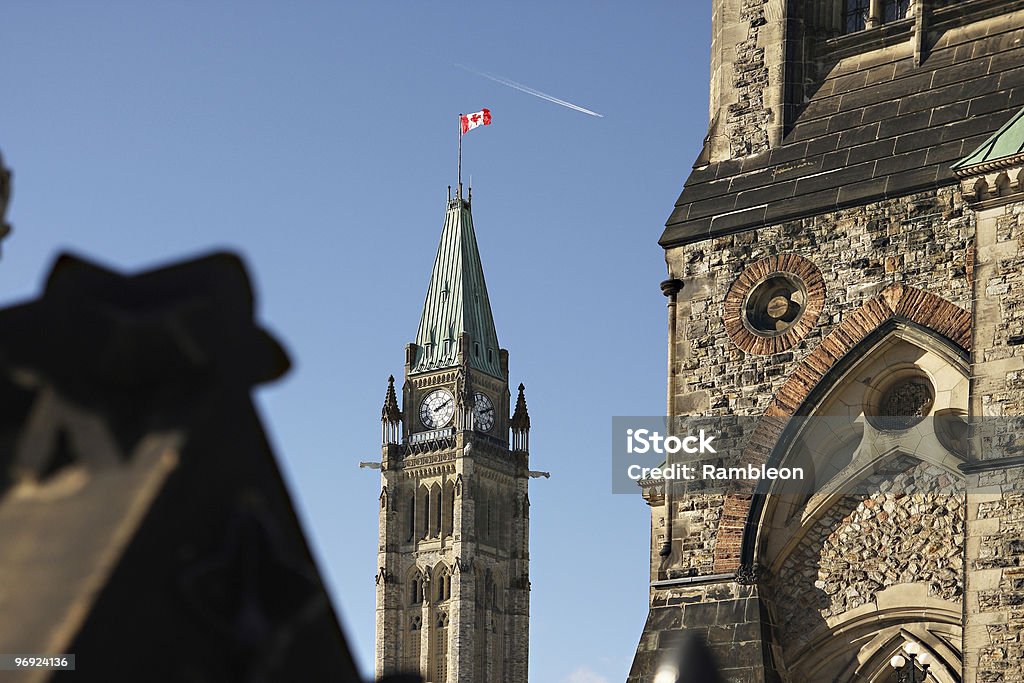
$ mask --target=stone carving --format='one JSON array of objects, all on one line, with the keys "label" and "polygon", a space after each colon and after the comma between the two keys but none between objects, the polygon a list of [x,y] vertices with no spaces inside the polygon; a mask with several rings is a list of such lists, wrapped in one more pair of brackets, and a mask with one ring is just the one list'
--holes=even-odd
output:
[{"label": "stone carving", "polygon": [[762,570],[758,564],[753,564],[744,564],[740,566],[736,573],[736,582],[742,585],[756,585],[761,578]]}]

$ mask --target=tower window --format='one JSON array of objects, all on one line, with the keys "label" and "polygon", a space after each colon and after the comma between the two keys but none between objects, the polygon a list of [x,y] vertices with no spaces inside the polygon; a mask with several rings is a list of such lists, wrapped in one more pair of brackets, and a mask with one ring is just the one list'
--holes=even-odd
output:
[{"label": "tower window", "polygon": [[843,24],[845,33],[850,33],[862,30],[866,28],[870,13],[870,0],[845,0],[843,16]]},{"label": "tower window", "polygon": [[883,0],[883,22],[889,22],[899,20],[906,17],[909,9],[910,0]]},{"label": "tower window", "polygon": [[474,356],[479,358],[480,354],[480,346],[478,342],[474,342]]}]

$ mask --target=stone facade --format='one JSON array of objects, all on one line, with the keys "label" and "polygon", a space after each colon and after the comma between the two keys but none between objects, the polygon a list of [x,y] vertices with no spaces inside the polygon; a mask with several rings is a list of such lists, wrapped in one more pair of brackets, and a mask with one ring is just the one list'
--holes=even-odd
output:
[{"label": "stone facade", "polygon": [[1024,681],[1024,544],[1020,543],[1024,459],[1012,419],[1024,416],[1024,187],[1020,160],[990,139],[1024,104],[1024,3],[913,1],[907,16],[885,19],[886,3],[870,2],[870,15],[854,33],[844,34],[844,3],[715,0],[713,7],[710,135],[661,237],[670,278],[661,286],[669,301],[669,415],[752,418],[725,445],[740,462],[779,464],[806,459],[818,477],[805,494],[685,493],[647,481],[643,495],[652,509],[650,613],[628,681],[649,682],[688,632],[705,636],[728,681],[896,681],[887,661],[907,642],[918,643],[933,659],[932,676],[941,682]]}]

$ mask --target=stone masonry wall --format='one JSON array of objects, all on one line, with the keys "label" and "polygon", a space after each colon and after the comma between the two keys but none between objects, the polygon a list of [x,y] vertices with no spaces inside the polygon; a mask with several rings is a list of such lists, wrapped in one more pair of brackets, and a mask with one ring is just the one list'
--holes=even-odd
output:
[{"label": "stone masonry wall", "polygon": [[986,436],[975,454],[981,460],[1010,457],[1009,464],[975,473],[970,479],[977,493],[968,497],[966,622],[965,627],[965,680],[987,683],[1021,683],[1024,677],[1024,470],[1018,459],[1024,454],[1019,417],[1024,416],[1024,201],[1020,200],[990,207],[979,204],[976,259],[975,354],[973,371],[972,412],[981,417]]},{"label": "stone masonry wall", "polygon": [[[685,282],[678,296],[675,342],[676,362],[671,374],[675,414],[732,415],[759,416],[799,362],[850,314],[891,284],[905,284],[925,290],[970,310],[972,294],[968,271],[968,255],[974,234],[973,214],[966,210],[960,189],[954,187],[885,201],[670,249],[667,254],[670,275]],[[825,285],[824,305],[816,327],[790,349],[768,355],[744,353],[728,336],[723,318],[723,303],[731,285],[747,265],[765,257],[794,253],[812,261],[820,269]],[[690,552],[679,561],[689,567],[713,567],[714,548],[722,533],[702,535],[702,543],[689,543]]]},{"label": "stone masonry wall", "polygon": [[[977,516],[981,520],[994,520],[998,525],[994,533],[984,534],[980,540],[981,556],[973,561],[971,568],[980,571],[989,570],[998,577],[989,584],[980,586],[977,595],[977,610],[986,617],[984,628],[987,639],[978,653],[978,683],[1019,683],[1024,680],[1024,573],[1024,494],[1009,494],[998,500],[980,503]],[[1016,469],[1017,491],[1024,482],[1020,469]]]},{"label": "stone masonry wall", "polygon": [[896,584],[927,583],[929,596],[959,603],[963,592],[964,496],[950,494],[956,487],[951,475],[940,468],[903,456],[882,476],[876,476],[869,484],[871,495],[849,495],[826,512],[784,562],[779,577],[772,577],[772,590],[786,649],[802,646],[817,624],[873,601],[878,593]]},{"label": "stone masonry wall", "polygon": [[784,0],[715,0],[712,5],[711,80],[709,110],[709,129],[703,154],[712,162],[760,154],[781,142],[786,24],[782,7]]},{"label": "stone masonry wall", "polygon": [[725,681],[741,683],[763,683],[774,680],[764,671],[762,649],[763,615],[756,587],[726,583],[720,584],[681,586],[653,591],[650,610],[627,683],[650,683],[660,664],[675,659],[674,655],[687,638],[698,636],[707,643]]},{"label": "stone masonry wall", "polygon": [[979,363],[999,364],[1004,367],[1003,378],[994,375],[992,384],[986,383],[981,389],[982,413],[987,416],[1024,416],[1024,372],[1021,368],[1021,356],[1024,352],[1024,308],[1019,294],[1024,291],[1024,203],[1015,203],[1000,210],[994,220],[995,244],[992,244],[991,271],[978,294],[999,312],[988,321],[991,337],[980,351]]},{"label": "stone masonry wall", "polygon": [[768,125],[773,115],[771,110],[767,108],[764,100],[769,78],[769,72],[765,57],[765,49],[758,41],[760,29],[765,23],[764,7],[768,0],[743,0],[739,19],[749,27],[746,39],[736,45],[732,85],[735,91],[736,101],[727,108],[727,125],[729,132],[730,154],[733,159],[759,153],[768,149]]}]

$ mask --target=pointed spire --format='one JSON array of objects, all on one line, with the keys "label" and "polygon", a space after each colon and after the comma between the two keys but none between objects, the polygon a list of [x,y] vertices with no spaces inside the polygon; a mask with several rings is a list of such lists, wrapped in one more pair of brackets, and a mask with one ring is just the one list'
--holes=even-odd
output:
[{"label": "pointed spire", "polygon": [[512,437],[511,449],[514,451],[529,451],[529,437],[530,421],[524,393],[525,387],[521,382],[518,388],[519,391],[514,412],[510,422]]},{"label": "pointed spire", "polygon": [[469,367],[503,380],[499,356],[499,348],[471,214],[470,202],[462,197],[460,188],[454,199],[450,200],[416,338],[417,352],[411,371],[417,373],[446,368],[458,368],[461,364],[459,356],[460,340],[465,332],[469,338],[464,350]]},{"label": "pointed spire", "polygon": [[394,383],[394,378],[392,374],[388,379],[388,387],[381,415],[382,425],[382,444],[394,444],[398,443],[401,437],[401,413],[399,409]]},{"label": "pointed spire", "polygon": [[525,388],[524,384],[520,383],[518,390],[518,397],[516,403],[515,410],[511,420],[510,425],[513,430],[525,431],[530,429],[530,420],[524,394]]},{"label": "pointed spire", "polygon": [[389,374],[388,383],[388,388],[386,394],[385,401],[382,410],[382,421],[394,422],[399,421],[401,417],[394,385],[394,376]]}]

